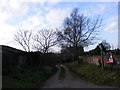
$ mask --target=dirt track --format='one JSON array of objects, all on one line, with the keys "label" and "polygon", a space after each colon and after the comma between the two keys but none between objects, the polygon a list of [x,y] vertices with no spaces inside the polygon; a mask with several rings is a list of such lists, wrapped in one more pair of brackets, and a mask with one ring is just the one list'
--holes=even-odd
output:
[{"label": "dirt track", "polygon": [[59,80],[59,77],[60,67],[57,68],[59,68],[57,73],[47,80],[44,86],[42,87],[45,88],[111,88],[107,86],[100,86],[88,83],[83,81],[79,79],[78,78],[78,77],[71,72],[69,70],[66,66],[63,66],[66,72],[65,74],[65,78],[63,80]]}]

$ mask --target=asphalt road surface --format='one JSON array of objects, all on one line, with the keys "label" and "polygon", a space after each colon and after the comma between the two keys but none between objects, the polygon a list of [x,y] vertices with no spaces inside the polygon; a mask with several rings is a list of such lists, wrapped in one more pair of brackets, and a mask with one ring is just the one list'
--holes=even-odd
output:
[{"label": "asphalt road surface", "polygon": [[84,81],[79,79],[74,73],[70,72],[68,68],[65,66],[63,66],[65,70],[65,78],[61,80],[59,80],[60,67],[57,68],[59,68],[56,74],[52,76],[52,77],[48,79],[42,88],[110,88],[112,87],[106,86],[102,86],[96,85],[89,83],[88,83]]}]

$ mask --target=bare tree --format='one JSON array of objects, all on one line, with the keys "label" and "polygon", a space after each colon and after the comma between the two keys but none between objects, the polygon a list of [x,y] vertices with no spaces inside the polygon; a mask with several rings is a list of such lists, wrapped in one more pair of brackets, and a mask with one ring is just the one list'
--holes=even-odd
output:
[{"label": "bare tree", "polygon": [[22,46],[25,51],[30,52],[31,46],[32,35],[32,31],[26,30],[20,30],[14,35],[14,39]]},{"label": "bare tree", "polygon": [[63,30],[59,32],[58,33],[58,38],[62,40],[61,41],[60,43],[63,43],[61,44],[69,47],[73,47],[74,48],[74,52],[73,52],[76,57],[78,57],[78,48],[82,47],[82,48],[91,44],[93,44],[93,40],[94,40],[97,34],[97,30],[98,32],[101,26],[101,21],[102,21],[99,17],[95,20],[91,20],[91,19],[84,16],[85,15],[80,15],[77,8],[73,9],[73,10],[70,15],[70,17],[65,18],[63,25]]},{"label": "bare tree", "polygon": [[109,43],[107,42],[105,41],[107,40],[103,40],[102,43],[103,47],[104,45],[105,50],[110,50],[111,47]]},{"label": "bare tree", "polygon": [[55,46],[57,43],[57,39],[56,32],[51,29],[47,29],[43,30],[39,30],[37,36],[36,34],[33,38],[33,40],[37,42],[33,47],[39,51],[42,51],[44,53],[48,53],[48,51],[49,51],[51,47]]}]

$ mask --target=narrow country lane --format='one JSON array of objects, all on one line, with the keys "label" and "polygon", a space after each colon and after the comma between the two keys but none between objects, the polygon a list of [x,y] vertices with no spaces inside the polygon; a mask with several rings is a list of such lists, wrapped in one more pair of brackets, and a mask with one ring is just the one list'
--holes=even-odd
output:
[{"label": "narrow country lane", "polygon": [[65,70],[65,78],[61,80],[59,80],[60,67],[58,67],[58,72],[49,79],[47,80],[45,84],[42,88],[111,88],[107,86],[100,86],[88,83],[79,79],[78,78],[78,77],[71,72],[69,70],[66,66],[63,66]]}]

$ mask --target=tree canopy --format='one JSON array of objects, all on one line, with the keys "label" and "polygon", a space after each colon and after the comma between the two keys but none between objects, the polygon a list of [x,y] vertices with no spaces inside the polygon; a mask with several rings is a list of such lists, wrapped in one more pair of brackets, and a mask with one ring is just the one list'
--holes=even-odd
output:
[{"label": "tree canopy", "polygon": [[97,19],[93,20],[89,18],[84,16],[83,14],[79,14],[78,8],[76,8],[74,9],[73,10],[70,15],[70,17],[66,17],[63,23],[63,29],[59,32],[58,33],[58,37],[60,41],[60,44],[63,46],[72,47],[74,48],[73,52],[75,56],[76,54],[78,58],[78,53],[79,49],[78,48],[87,46],[93,44],[93,42],[96,38],[97,33],[100,29],[102,21],[103,20],[98,17]]}]

